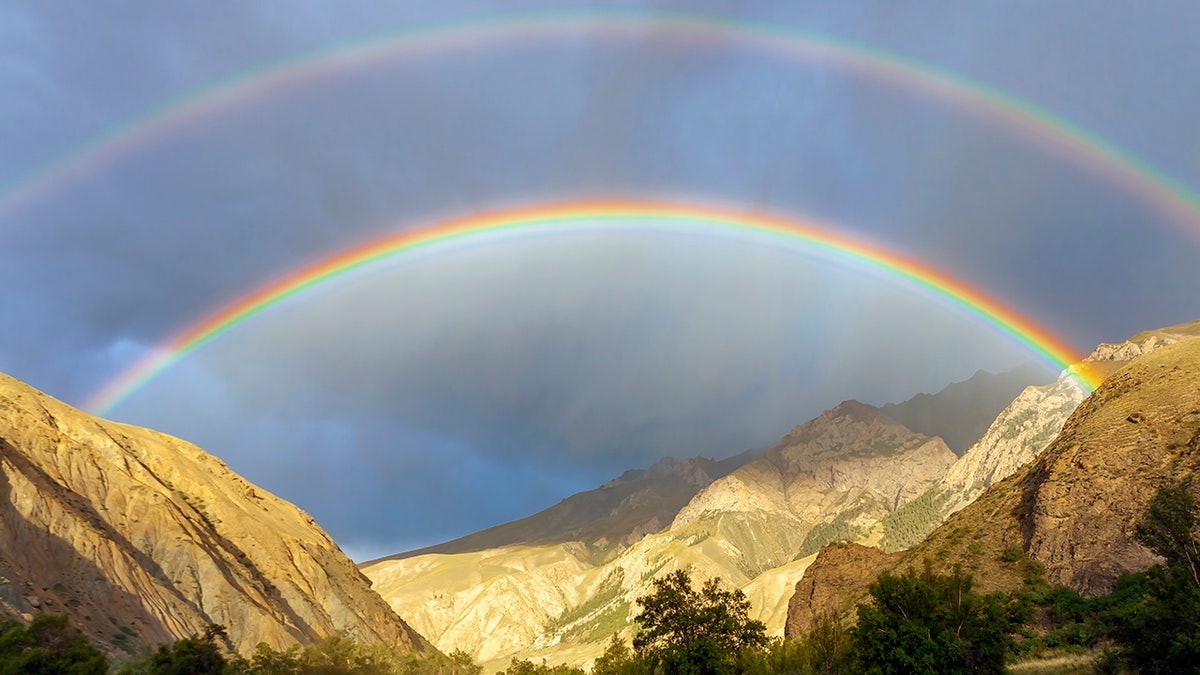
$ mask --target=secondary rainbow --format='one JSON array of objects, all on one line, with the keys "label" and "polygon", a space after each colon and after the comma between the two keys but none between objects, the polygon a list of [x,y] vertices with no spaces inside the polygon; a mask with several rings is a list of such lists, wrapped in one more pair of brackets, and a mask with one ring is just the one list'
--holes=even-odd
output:
[{"label": "secondary rainbow", "polygon": [[253,103],[359,69],[458,50],[493,49],[507,45],[561,39],[564,35],[609,38],[627,37],[705,46],[715,45],[757,49],[791,58],[834,67],[905,90],[933,97],[986,120],[1015,135],[1034,142],[1113,183],[1195,239],[1200,240],[1200,198],[1184,184],[1065,117],[1013,95],[912,58],[849,41],[767,25],[699,15],[671,13],[556,13],[501,16],[479,21],[454,23],[362,39],[266,64],[180,96],[113,127],[0,187],[0,219],[7,219],[23,207],[47,199],[77,180],[189,125],[247,107]]},{"label": "secondary rainbow", "polygon": [[[1073,349],[1046,329],[975,288],[927,264],[841,234],[810,219],[798,220],[771,214],[714,207],[643,201],[587,201],[507,209],[466,216],[376,239],[348,249],[286,275],[226,305],[183,330],[107,384],[84,404],[85,409],[104,415],[166,369],[237,326],[290,299],[295,299],[358,273],[370,274],[378,266],[444,247],[490,245],[529,236],[565,235],[570,233],[628,231],[727,237],[734,240],[771,246],[800,244],[808,252],[879,276],[948,303],[1018,343],[1045,366],[1061,371],[1079,359]],[[1100,380],[1086,372],[1074,376],[1087,391],[1095,388]]]}]

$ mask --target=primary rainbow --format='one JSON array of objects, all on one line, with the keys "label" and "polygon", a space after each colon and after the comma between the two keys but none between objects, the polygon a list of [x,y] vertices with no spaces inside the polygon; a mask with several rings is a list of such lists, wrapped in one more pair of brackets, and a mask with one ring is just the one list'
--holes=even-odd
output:
[{"label": "primary rainbow", "polygon": [[[421,252],[497,243],[526,237],[583,232],[667,232],[672,234],[715,235],[774,247],[799,244],[807,250],[944,300],[1018,343],[1044,365],[1059,371],[1079,360],[1073,349],[1046,329],[962,281],[921,262],[841,234],[810,219],[798,221],[771,214],[714,207],[643,201],[602,201],[598,200],[512,208],[462,217],[368,241],[286,275],[230,303],[183,330],[121,374],[90,398],[84,408],[104,415],[166,369],[246,321],[289,299],[297,298],[356,273],[370,274],[382,264]],[[1089,391],[1099,384],[1097,375],[1076,371],[1074,378]]]},{"label": "primary rainbow", "polygon": [[579,13],[506,15],[478,21],[447,24],[358,40],[269,63],[192,91],[107,130],[0,187],[0,220],[63,190],[71,182],[180,129],[252,103],[355,70],[453,50],[487,48],[576,35],[637,38],[703,45],[743,46],[842,69],[885,84],[938,99],[1036,143],[1102,177],[1138,199],[1195,239],[1200,241],[1200,199],[1191,189],[1111,142],[1060,115],[1014,95],[920,61],[866,45],[760,23],[750,23],[700,15],[669,13]]}]

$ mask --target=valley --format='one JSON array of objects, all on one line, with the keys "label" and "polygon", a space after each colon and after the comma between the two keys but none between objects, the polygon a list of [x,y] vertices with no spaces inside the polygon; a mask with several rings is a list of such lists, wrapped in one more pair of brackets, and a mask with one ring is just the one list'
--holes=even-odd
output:
[{"label": "valley", "polygon": [[[585,665],[603,655],[614,635],[628,641],[635,637],[638,604],[663,576],[680,571],[698,579],[718,578],[749,600],[749,619],[761,621],[768,635],[800,639],[821,615],[847,616],[877,576],[928,560],[973,572],[982,591],[1013,591],[1021,586],[1020,569],[1002,561],[1019,554],[1044,565],[1046,580],[1092,596],[1111,592],[1119,575],[1147,569],[1156,559],[1128,534],[1156,488],[1193,476],[1200,450],[1200,321],[1141,334],[1127,343],[1100,346],[1080,368],[1103,368],[1110,375],[1090,397],[1067,373],[1049,385],[982,373],[945,391],[880,408],[847,400],[785,434],[774,447],[724,458],[664,459],[648,469],[631,471],[532,516],[429,548],[366,562],[356,568],[306,514],[246,481],[194,446],[151,431],[94,419],[8,377],[0,383],[0,460],[8,504],[2,523],[0,611],[25,622],[40,614],[64,613],[99,647],[118,654],[196,634],[213,622],[227,626],[231,650],[244,653],[260,643],[277,650],[338,635],[401,647],[412,655],[462,654],[492,673],[518,661]],[[943,425],[985,430],[959,454],[939,436],[915,432],[895,419],[917,415],[927,433]],[[963,408],[962,400],[991,402]]]}]

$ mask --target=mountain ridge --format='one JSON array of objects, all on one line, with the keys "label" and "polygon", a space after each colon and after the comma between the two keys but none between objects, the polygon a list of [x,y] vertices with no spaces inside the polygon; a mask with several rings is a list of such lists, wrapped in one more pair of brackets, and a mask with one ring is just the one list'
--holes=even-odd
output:
[{"label": "mountain ridge", "polygon": [[[699,490],[666,528],[638,539],[612,557],[594,561],[576,554],[570,543],[504,547],[456,554],[437,553],[382,559],[361,567],[385,599],[444,650],[464,649],[490,668],[500,668],[508,658],[586,661],[598,657],[612,633],[631,634],[634,601],[651,590],[652,578],[675,569],[688,569],[703,577],[719,576],[735,587],[748,589],[758,597],[790,584],[771,572],[785,567],[793,574],[821,544],[846,536],[870,536],[875,523],[896,504],[923,492],[956,458],[941,439],[913,433],[871,406],[849,400],[789,432],[774,447]],[[776,632],[782,632],[786,608],[781,601],[755,611]]]},{"label": "mountain ridge", "polygon": [[0,375],[0,538],[0,614],[27,620],[39,612],[64,613],[95,642],[111,652],[134,653],[143,647],[187,637],[214,623],[225,624],[233,647],[246,653],[262,642],[279,649],[343,631],[363,641],[389,643],[418,652],[433,652],[432,646],[410,628],[371,590],[367,579],[308,514],[243,479],[218,460],[193,445],[158,432],[93,418],[6,375]]},{"label": "mountain ridge", "polygon": [[647,469],[632,469],[594,489],[571,495],[555,505],[524,518],[498,525],[439,544],[362,562],[359,567],[422,555],[468,553],[522,544],[536,546],[576,543],[575,552],[585,560],[604,560],[649,534],[659,531],[671,523],[678,511],[702,488],[713,480],[725,476],[762,452],[749,450],[722,460],[700,457],[677,459],[666,456]]}]

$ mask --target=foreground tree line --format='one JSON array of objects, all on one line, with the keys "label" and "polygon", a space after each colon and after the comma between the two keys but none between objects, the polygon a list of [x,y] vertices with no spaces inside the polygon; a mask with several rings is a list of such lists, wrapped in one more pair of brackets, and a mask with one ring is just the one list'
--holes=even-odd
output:
[{"label": "foreground tree line", "polygon": [[[808,633],[795,640],[768,639],[763,623],[749,618],[750,604],[740,590],[723,590],[718,578],[705,581],[697,591],[687,571],[680,570],[654,581],[654,592],[639,599],[638,628],[631,645],[616,634],[591,669],[591,675],[704,675],[794,673],[1001,673],[1008,663],[1048,653],[1079,654],[1093,672],[1200,673],[1200,544],[1194,535],[1200,514],[1186,483],[1158,491],[1134,533],[1137,540],[1159,554],[1164,561],[1143,573],[1122,577],[1112,595],[1088,599],[1045,580],[1040,564],[1025,557],[1020,547],[1005,551],[1000,561],[1022,568],[1026,584],[1020,591],[982,595],[974,590],[972,576],[956,567],[950,574],[936,574],[928,561],[921,572],[884,573],[869,587],[870,600],[857,606],[857,620],[851,627],[837,617],[820,616]],[[0,675],[23,673],[119,674],[337,675],[478,675],[483,669],[462,651],[420,657],[379,645],[364,644],[340,635],[278,652],[262,643],[249,658],[230,651],[224,627],[218,626],[115,665],[63,616],[41,615],[27,625],[14,621],[0,622]],[[503,675],[588,675],[582,668],[513,659]]]}]

